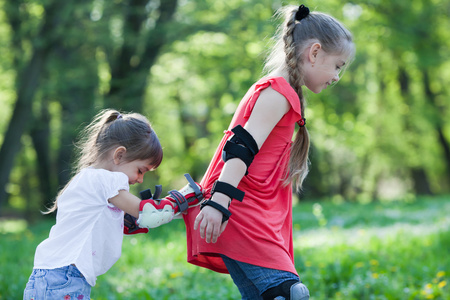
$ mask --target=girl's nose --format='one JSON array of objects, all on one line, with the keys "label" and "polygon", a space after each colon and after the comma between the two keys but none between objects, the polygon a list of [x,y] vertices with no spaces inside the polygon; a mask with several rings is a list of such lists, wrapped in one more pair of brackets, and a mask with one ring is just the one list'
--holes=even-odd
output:
[{"label": "girl's nose", "polygon": [[338,82],[340,78],[339,79],[339,74],[337,74],[333,77],[332,81],[334,82]]},{"label": "girl's nose", "polygon": [[137,179],[137,181],[140,185],[143,181],[143,175],[139,176]]}]

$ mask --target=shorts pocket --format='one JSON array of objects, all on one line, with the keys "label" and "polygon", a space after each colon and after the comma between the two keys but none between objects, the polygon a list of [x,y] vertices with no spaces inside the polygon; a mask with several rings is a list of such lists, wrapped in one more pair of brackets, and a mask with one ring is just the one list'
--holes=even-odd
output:
[{"label": "shorts pocket", "polygon": [[77,275],[73,275],[69,270],[71,268],[70,266],[59,269],[55,269],[52,276],[48,276],[47,280],[48,286],[46,293],[47,299],[53,299],[76,300],[86,300],[90,299],[90,285],[86,282],[85,278]]},{"label": "shorts pocket", "polygon": [[43,276],[45,276],[38,270],[33,270],[31,275],[30,276],[28,281],[26,284],[24,291],[23,299],[26,300],[32,300],[36,299],[36,277],[38,276],[39,278]]},{"label": "shorts pocket", "polygon": [[60,268],[58,269],[54,269],[48,272],[47,277],[46,275],[47,289],[50,290],[56,290],[63,289],[71,284],[71,277],[68,276],[68,269],[66,268]]},{"label": "shorts pocket", "polygon": [[35,300],[36,298],[36,291],[34,287],[34,284],[33,286],[29,286],[28,282],[27,285],[24,291],[23,300]]}]

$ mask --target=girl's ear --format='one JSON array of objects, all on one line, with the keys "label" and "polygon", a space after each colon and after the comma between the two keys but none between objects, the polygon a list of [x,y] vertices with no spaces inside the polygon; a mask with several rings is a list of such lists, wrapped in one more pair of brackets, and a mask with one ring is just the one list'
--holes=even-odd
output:
[{"label": "girl's ear", "polygon": [[118,146],[114,151],[113,156],[114,164],[118,165],[119,164],[124,160],[127,149],[123,146]]},{"label": "girl's ear", "polygon": [[321,44],[317,42],[316,42],[312,44],[309,50],[308,55],[309,60],[313,65],[316,62],[317,56],[321,49]]}]

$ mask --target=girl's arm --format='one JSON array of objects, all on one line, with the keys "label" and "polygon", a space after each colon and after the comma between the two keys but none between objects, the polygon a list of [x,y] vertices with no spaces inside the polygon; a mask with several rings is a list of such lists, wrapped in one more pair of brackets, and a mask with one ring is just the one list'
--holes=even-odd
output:
[{"label": "girl's arm", "polygon": [[189,206],[197,205],[203,198],[202,190],[200,186],[192,180],[189,174],[184,174],[188,181],[187,185],[178,191],[173,190],[166,197],[159,199],[155,199],[151,198],[142,200],[125,190],[120,190],[118,194],[114,197],[109,199],[108,201],[118,208],[136,218],[136,224],[141,228],[154,228],[169,222],[174,218],[175,213],[179,214],[187,210]]},{"label": "girl's arm", "polygon": [[116,207],[129,214],[136,218],[139,218],[139,206],[141,201],[142,200],[129,192],[124,190],[120,190],[118,194],[114,197],[109,199],[108,201]]},{"label": "girl's arm", "polygon": [[[282,117],[289,111],[290,105],[285,97],[270,87],[262,91],[254,107],[250,117],[244,127],[253,137],[260,149],[270,133]],[[200,212],[196,218],[194,225],[194,231],[199,227],[201,238],[205,238],[207,243],[211,242],[215,243],[220,235],[225,229],[228,222],[222,223],[222,213],[216,209],[210,206],[205,206]],[[246,165],[240,158],[231,158],[225,163],[218,180],[225,182],[237,187],[245,174],[247,169]],[[227,208],[230,198],[226,195],[219,192],[215,192],[211,200]]]}]

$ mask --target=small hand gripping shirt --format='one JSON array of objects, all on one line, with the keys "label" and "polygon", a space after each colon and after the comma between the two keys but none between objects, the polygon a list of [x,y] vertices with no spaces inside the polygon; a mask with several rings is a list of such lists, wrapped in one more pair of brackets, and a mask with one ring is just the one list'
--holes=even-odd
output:
[{"label": "small hand gripping shirt", "polygon": [[56,223],[52,228],[48,238],[38,245],[35,255],[34,269],[52,269],[75,264],[91,286],[95,285],[97,276],[103,274],[112,267],[115,262],[120,258],[122,245],[123,235],[124,212],[107,201],[114,197],[122,190],[129,191],[128,177],[122,172],[112,172],[102,169],[87,168],[80,171],[70,182],[59,197],[57,202],[58,206]]},{"label": "small hand gripping shirt", "polygon": [[279,121],[266,139],[248,170],[248,175],[244,176],[237,187],[246,193],[242,202],[233,200],[229,209],[233,213],[225,230],[218,239],[217,243],[207,243],[199,236],[199,230],[193,230],[193,225],[200,209],[198,206],[190,209],[188,214],[183,216],[187,230],[187,240],[188,262],[219,272],[228,273],[227,269],[220,256],[222,254],[239,261],[263,267],[287,271],[297,274],[294,263],[292,228],[292,185],[284,185],[283,179],[287,171],[289,160],[293,135],[296,123],[301,117],[300,101],[298,96],[286,80],[281,77],[265,77],[251,87],[240,103],[228,129],[225,133],[200,184],[204,187],[206,199],[210,197],[209,193],[215,181],[220,177],[224,164],[221,155],[226,142],[233,134],[230,129],[238,125],[244,126],[251,114],[261,92],[270,86],[285,97],[290,105],[290,109]]}]

